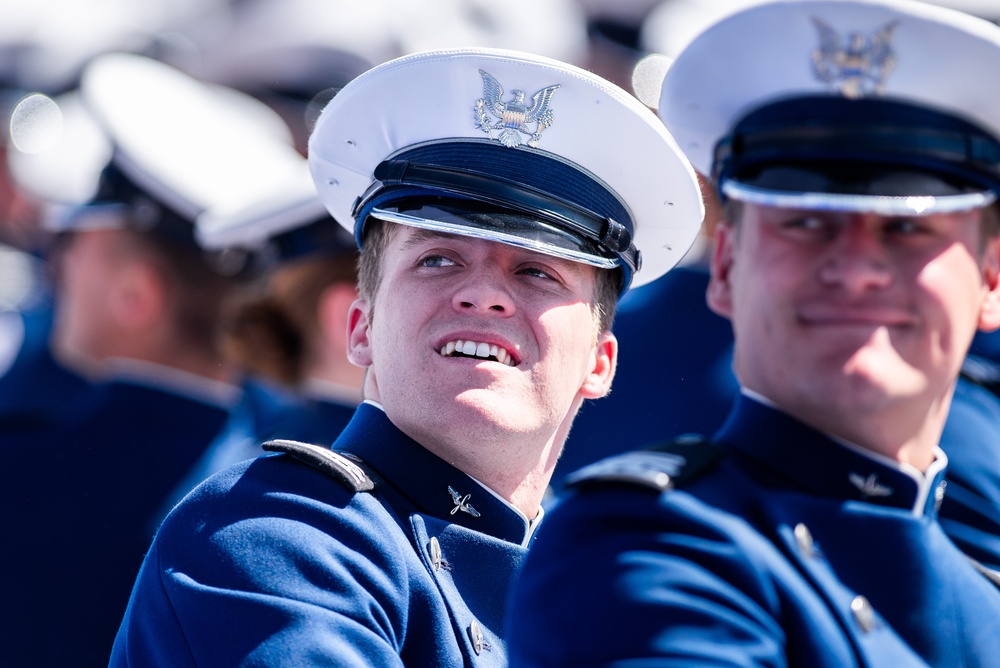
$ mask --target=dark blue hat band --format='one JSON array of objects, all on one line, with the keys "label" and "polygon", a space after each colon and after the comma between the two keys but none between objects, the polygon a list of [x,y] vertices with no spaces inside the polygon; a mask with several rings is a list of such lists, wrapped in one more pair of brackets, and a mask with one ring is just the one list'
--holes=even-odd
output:
[{"label": "dark blue hat band", "polygon": [[579,168],[536,150],[506,147],[494,142],[475,140],[462,140],[431,143],[411,148],[379,164],[374,174],[377,181],[355,205],[356,235],[360,247],[367,217],[376,208],[392,208],[409,201],[438,197],[453,201],[452,208],[463,200],[489,205],[501,212],[518,212],[558,228],[577,239],[579,251],[616,260],[624,273],[626,287],[640,264],[639,253],[632,241],[633,225],[627,209],[608,188]]},{"label": "dark blue hat band", "polygon": [[[106,227],[132,230],[142,234],[164,247],[175,248],[185,255],[196,256],[210,271],[225,277],[248,275],[256,269],[244,252],[232,249],[215,252],[205,251],[196,239],[194,222],[153,197],[140,187],[112,162],[105,167],[99,178],[97,193],[89,203],[71,208],[57,226],[55,231],[68,232]],[[92,220],[96,218],[101,222],[94,226]]]},{"label": "dark blue hat band", "polygon": [[149,195],[112,162],[104,168],[99,178],[97,193],[89,204],[82,207],[93,206],[99,207],[108,204],[123,204],[126,208],[126,226],[155,236],[166,242],[200,249],[194,235],[194,224],[192,220],[183,216]]},{"label": "dark blue hat band", "polygon": [[732,133],[716,144],[712,176],[721,189],[730,180],[750,187],[791,193],[808,192],[885,197],[925,196],[942,197],[985,191],[1000,193],[1000,141],[989,132],[962,118],[899,101],[870,98],[858,99],[820,96],[789,99],[772,103],[747,114],[735,126]]},{"label": "dark blue hat band", "polygon": [[352,255],[357,252],[354,238],[330,216],[326,215],[312,223],[289,230],[272,238],[270,244],[276,252],[276,260],[282,262],[297,259],[311,254]]}]

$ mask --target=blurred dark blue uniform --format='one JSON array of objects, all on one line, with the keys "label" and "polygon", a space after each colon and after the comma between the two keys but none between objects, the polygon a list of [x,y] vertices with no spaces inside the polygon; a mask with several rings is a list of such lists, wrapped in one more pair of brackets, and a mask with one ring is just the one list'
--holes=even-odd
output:
[{"label": "blurred dark blue uniform", "polygon": [[725,418],[739,389],[732,368],[732,331],[729,321],[713,313],[706,304],[707,269],[694,266],[675,268],[654,282],[631,291],[620,302],[613,328],[619,343],[619,361],[611,392],[607,397],[585,403],[577,416],[552,480],[553,490],[560,492],[566,476],[583,466],[608,456],[642,447],[685,433],[711,434]]},{"label": "blurred dark blue uniform", "polygon": [[[923,481],[896,466],[834,441],[778,411],[743,396],[711,446],[695,445],[687,464],[675,454],[624,454],[624,462],[603,462],[579,483],[581,489],[552,510],[515,586],[508,643],[513,666],[620,665],[626,658],[645,665],[879,666],[990,666],[1000,658],[1000,592],[948,539],[934,516],[944,474],[941,465]],[[678,489],[664,489],[663,473],[675,477]],[[575,642],[550,642],[553,637]]]},{"label": "blurred dark blue uniform", "polygon": [[[343,475],[345,458],[323,450],[338,463],[334,475],[286,454],[250,460],[214,476],[176,507],[162,525],[143,564],[116,642],[111,666],[148,666],[301,665],[335,656],[341,665],[399,666],[506,665],[505,651],[498,639],[505,612],[502,595],[524,555],[531,532],[525,517],[467,476],[396,430],[380,408],[364,403],[333,447],[361,460],[368,474]],[[369,491],[357,483],[368,480],[376,486]]]},{"label": "blurred dark blue uniform", "polygon": [[260,445],[266,440],[285,439],[317,444],[329,445],[338,437],[354,415],[355,406],[293,392],[260,379],[250,379],[243,383],[240,401],[231,413],[226,424],[167,500],[163,515],[177,502],[197,485],[212,475],[239,462],[256,457],[264,453]]},{"label": "blurred dark blue uniform", "polygon": [[54,422],[62,419],[74,404],[90,386],[86,379],[57,362],[53,356],[49,344],[53,313],[51,308],[40,308],[19,313],[11,312],[0,315],[8,321],[0,325],[0,334],[12,337],[21,334],[20,341],[4,342],[16,347],[16,352],[10,364],[0,376],[0,440],[13,431],[44,429],[50,428]]},{"label": "blurred dark blue uniform", "polygon": [[7,546],[0,583],[0,597],[6,611],[0,629],[0,666],[105,666],[137,572],[157,524],[163,500],[225,423],[227,406],[137,380],[121,379],[95,385],[61,410],[59,422],[21,437],[6,436],[0,454],[0,530]]},{"label": "blurred dark blue uniform", "polygon": [[957,384],[950,411],[940,443],[949,458],[948,487],[940,512],[941,523],[947,533],[966,554],[992,569],[1000,571],[1000,398],[996,393],[1000,388],[1000,365],[977,356],[969,356]]}]

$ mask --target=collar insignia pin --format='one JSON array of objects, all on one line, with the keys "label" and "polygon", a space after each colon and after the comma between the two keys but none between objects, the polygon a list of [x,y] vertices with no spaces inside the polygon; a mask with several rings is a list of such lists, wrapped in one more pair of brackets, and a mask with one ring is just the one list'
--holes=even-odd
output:
[{"label": "collar insignia pin", "polygon": [[479,517],[480,513],[473,507],[469,503],[472,494],[461,495],[450,486],[449,485],[448,489],[453,501],[456,505],[450,512],[451,515],[455,515],[459,511],[467,513],[474,517]]},{"label": "collar insignia pin", "polygon": [[857,473],[852,473],[848,476],[850,481],[859,491],[864,499],[890,496],[893,492],[893,488],[878,483],[876,474],[870,474],[866,479]]},{"label": "collar insignia pin", "polygon": [[813,22],[817,29],[820,45],[812,54],[813,72],[817,79],[838,89],[841,94],[849,98],[859,98],[868,95],[883,95],[885,81],[897,64],[896,55],[891,46],[891,37],[899,21],[891,22],[868,35],[858,31],[850,32],[844,40],[832,26],[820,19],[813,16]]},{"label": "collar insignia pin", "polygon": [[[474,107],[476,118],[476,126],[493,139],[493,130],[500,130],[497,140],[506,147],[515,147],[525,143],[529,146],[536,147],[543,131],[553,124],[554,115],[549,103],[554,93],[561,85],[549,86],[535,93],[529,106],[525,103],[525,91],[516,89],[511,91],[512,100],[503,103],[504,89],[494,77],[483,70],[479,70],[483,80],[483,97],[477,100]],[[529,126],[530,122],[536,124],[533,133]],[[528,135],[528,139],[524,140],[522,135]],[[494,125],[493,119],[498,119]]]}]

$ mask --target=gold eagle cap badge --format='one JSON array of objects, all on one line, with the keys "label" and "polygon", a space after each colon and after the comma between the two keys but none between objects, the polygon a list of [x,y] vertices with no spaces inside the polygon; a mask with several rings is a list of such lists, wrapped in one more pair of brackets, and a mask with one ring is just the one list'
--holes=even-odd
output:
[{"label": "gold eagle cap badge", "polygon": [[[514,147],[524,144],[535,148],[545,129],[552,125],[554,117],[553,111],[549,106],[553,94],[561,85],[553,85],[544,88],[533,94],[530,105],[526,103],[524,90],[511,90],[512,100],[503,102],[504,90],[495,77],[480,69],[483,82],[483,97],[478,99],[474,106],[476,125],[492,139],[494,131],[500,131],[496,139],[505,146]],[[531,122],[535,124],[534,131],[530,127]]]},{"label": "gold eagle cap badge", "polygon": [[844,40],[837,30],[821,19],[811,17],[819,35],[819,47],[812,52],[813,72],[817,79],[830,85],[846,97],[854,99],[872,95],[881,96],[884,92],[885,81],[898,63],[891,43],[892,35],[900,22],[893,21],[867,35],[860,31],[851,31]]}]

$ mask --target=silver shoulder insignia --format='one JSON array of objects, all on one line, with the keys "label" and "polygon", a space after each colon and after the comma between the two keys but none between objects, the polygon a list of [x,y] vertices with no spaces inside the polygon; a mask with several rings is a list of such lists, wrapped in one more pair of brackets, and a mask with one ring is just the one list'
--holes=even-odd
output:
[{"label": "silver shoulder insignia", "polygon": [[687,462],[686,458],[676,454],[647,451],[636,451],[608,458],[582,468],[566,480],[568,485],[584,484],[590,481],[619,482],[634,484],[662,491],[671,488],[675,476],[684,469]]},{"label": "silver shoulder insignia", "polygon": [[452,500],[456,505],[449,514],[454,515],[458,512],[461,511],[471,515],[473,517],[480,517],[480,513],[473,507],[469,503],[472,494],[461,495],[449,485],[448,490],[451,496]]},{"label": "silver shoulder insignia", "polygon": [[[492,139],[494,130],[500,130],[497,140],[505,146],[516,147],[523,143],[536,148],[543,131],[553,124],[554,115],[549,103],[554,93],[561,85],[547,86],[533,95],[531,105],[526,104],[524,91],[516,89],[510,91],[513,99],[503,102],[504,89],[494,77],[483,70],[479,70],[483,80],[483,97],[477,100],[474,107],[476,126],[484,132]],[[535,123],[534,131],[529,127],[529,123]],[[522,135],[528,136],[526,141]]]},{"label": "silver shoulder insignia", "polygon": [[350,453],[334,451],[328,447],[284,439],[275,439],[263,443],[262,448],[266,451],[284,453],[315,468],[344,483],[356,492],[369,492],[375,488],[376,482],[361,465],[360,460]]},{"label": "silver shoulder insignia", "polygon": [[817,79],[830,85],[847,98],[859,98],[868,95],[883,95],[886,79],[896,66],[896,55],[891,46],[892,35],[899,22],[894,20],[868,35],[858,31],[850,32],[844,40],[832,26],[820,19],[813,16],[812,20],[817,29],[820,44],[812,53],[813,72]]},{"label": "silver shoulder insignia", "polygon": [[894,492],[893,488],[878,483],[876,474],[871,474],[866,478],[856,473],[852,473],[848,475],[850,483],[858,489],[864,499],[890,496]]}]

